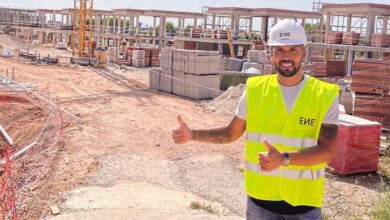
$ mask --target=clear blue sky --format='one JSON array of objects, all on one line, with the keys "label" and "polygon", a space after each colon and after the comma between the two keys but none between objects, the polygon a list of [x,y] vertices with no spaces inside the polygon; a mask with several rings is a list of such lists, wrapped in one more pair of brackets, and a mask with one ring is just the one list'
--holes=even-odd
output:
[{"label": "clear blue sky", "polygon": [[[167,10],[186,11],[201,12],[202,6],[206,5],[209,6],[220,6],[250,7],[257,8],[267,7],[298,10],[305,10],[312,11],[312,0],[237,0],[94,0],[94,8],[99,9],[127,8],[148,9],[158,9]],[[0,0],[0,6],[6,6],[26,8],[51,8],[55,9],[62,8],[68,8],[73,6],[73,0]],[[364,1],[360,0],[321,0],[324,1],[334,3],[349,3],[353,2],[382,3],[390,4],[390,0],[368,0]]]}]

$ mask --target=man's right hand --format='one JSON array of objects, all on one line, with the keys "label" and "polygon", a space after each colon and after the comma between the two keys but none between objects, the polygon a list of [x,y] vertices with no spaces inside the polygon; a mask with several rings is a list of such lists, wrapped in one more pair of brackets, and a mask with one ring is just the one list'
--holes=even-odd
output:
[{"label": "man's right hand", "polygon": [[190,128],[189,128],[181,117],[182,116],[178,115],[177,118],[179,125],[178,127],[177,127],[172,130],[172,137],[175,143],[178,144],[184,144],[192,140],[192,132]]}]

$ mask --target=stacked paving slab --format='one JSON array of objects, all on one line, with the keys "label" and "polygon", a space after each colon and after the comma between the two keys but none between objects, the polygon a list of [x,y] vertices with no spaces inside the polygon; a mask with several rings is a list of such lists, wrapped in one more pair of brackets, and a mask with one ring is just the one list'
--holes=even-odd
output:
[{"label": "stacked paving slab", "polygon": [[[221,58],[218,52],[211,51],[187,50],[164,48],[161,52],[161,69],[152,68],[150,73],[151,79],[150,85],[157,85],[156,81],[159,80],[159,90],[168,93],[172,93],[181,96],[194,99],[208,99],[213,98],[219,95],[220,79],[220,74],[219,76],[220,68]],[[161,72],[160,77],[156,77],[159,71]]]}]

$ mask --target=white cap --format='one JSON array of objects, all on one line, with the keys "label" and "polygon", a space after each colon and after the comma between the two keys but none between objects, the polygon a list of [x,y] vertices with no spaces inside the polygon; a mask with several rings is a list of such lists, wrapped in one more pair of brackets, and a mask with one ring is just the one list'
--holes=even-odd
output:
[{"label": "white cap", "polygon": [[307,40],[305,31],[301,24],[296,21],[292,19],[284,19],[271,28],[270,32],[270,36],[268,41],[268,45],[271,46],[297,45],[305,45]]}]

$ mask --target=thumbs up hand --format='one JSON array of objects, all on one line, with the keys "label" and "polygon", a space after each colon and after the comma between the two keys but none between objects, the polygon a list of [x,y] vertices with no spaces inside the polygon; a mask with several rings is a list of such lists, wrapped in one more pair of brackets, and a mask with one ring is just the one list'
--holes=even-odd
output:
[{"label": "thumbs up hand", "polygon": [[180,115],[176,117],[179,124],[179,126],[173,129],[172,132],[172,137],[175,143],[178,144],[184,144],[192,140],[192,132],[191,130],[184,121],[181,117]]},{"label": "thumbs up hand", "polygon": [[279,152],[276,148],[269,144],[267,140],[265,138],[264,143],[265,147],[267,148],[269,152],[267,153],[260,153],[259,156],[260,165],[261,171],[265,171],[268,172],[276,169],[281,166],[284,158],[282,153]]}]

